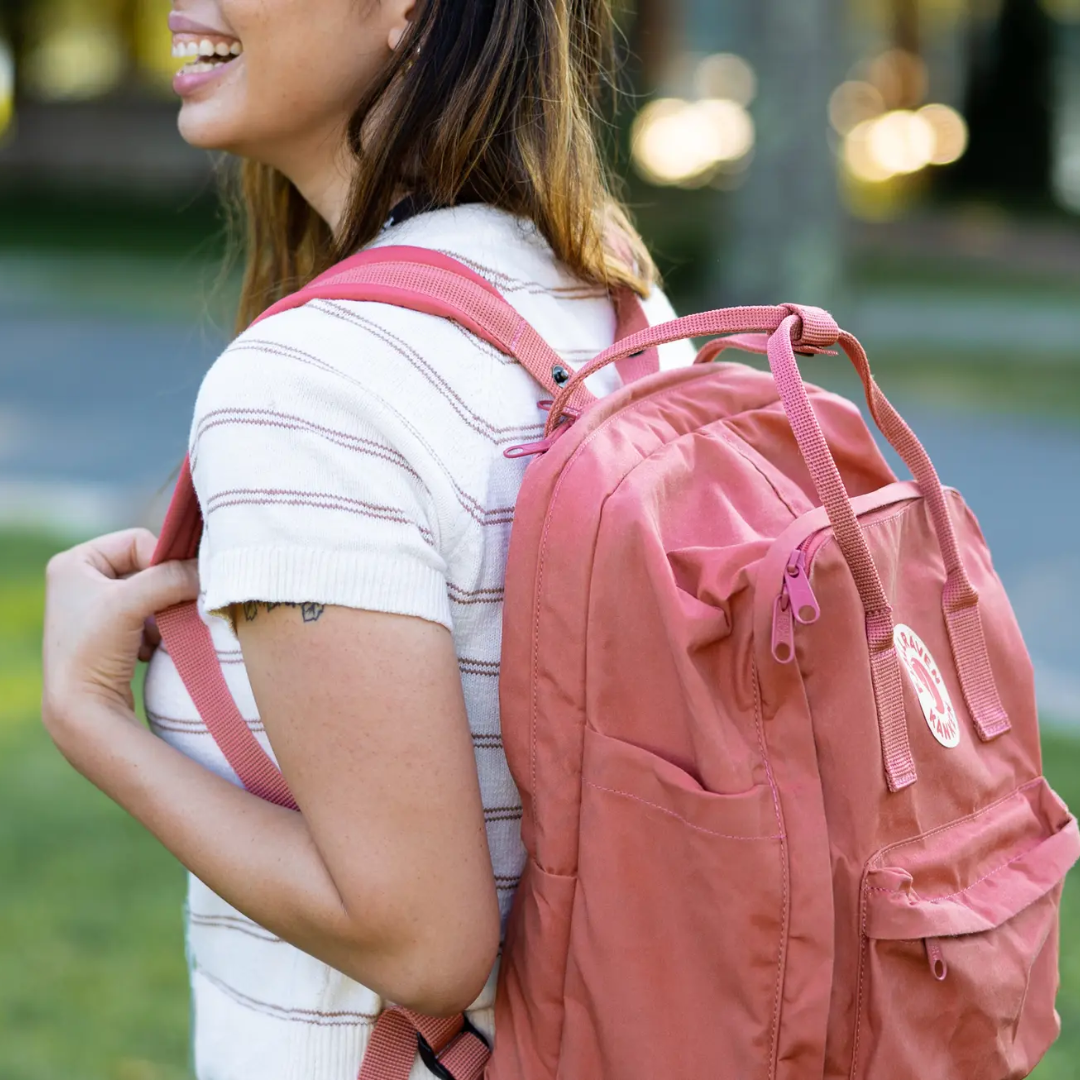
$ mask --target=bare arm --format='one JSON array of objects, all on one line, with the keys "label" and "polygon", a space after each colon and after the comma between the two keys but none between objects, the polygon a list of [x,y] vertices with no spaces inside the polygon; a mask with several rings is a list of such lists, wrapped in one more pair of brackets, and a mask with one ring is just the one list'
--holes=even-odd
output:
[{"label": "bare arm", "polygon": [[43,715],[52,736],[75,767],[151,830],[200,880],[253,920],[396,1002],[430,1013],[455,1013],[476,999],[497,954],[499,920],[475,767],[452,638],[444,628],[417,619],[332,608],[308,622],[287,606],[238,621],[242,645],[258,709],[302,814],[276,808],[215,776],[159,741],[137,723],[131,708],[129,682],[147,614],[193,595],[198,587],[190,567],[185,592],[173,569],[144,570],[154,539],[141,531],[77,548],[51,563],[45,637],[46,687]]}]

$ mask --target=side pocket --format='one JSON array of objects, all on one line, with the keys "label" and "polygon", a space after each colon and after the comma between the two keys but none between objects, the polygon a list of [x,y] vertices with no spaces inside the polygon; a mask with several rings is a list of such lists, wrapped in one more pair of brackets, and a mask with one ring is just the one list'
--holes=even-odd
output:
[{"label": "side pocket", "polygon": [[546,872],[530,859],[518,887],[504,945],[496,1002],[496,1049],[486,1075],[489,1080],[524,1077],[554,1078],[558,1065],[564,1013],[564,989],[571,914],[577,879]]},{"label": "side pocket", "polygon": [[975,816],[874,856],[864,874],[862,899],[864,947],[853,1077],[932,1076],[947,1080],[1003,1080],[1028,1076],[1060,1031],[1054,1003],[1058,985],[1059,904],[1065,876],[1080,854],[1080,834],[1077,824],[1042,779]]},{"label": "side pocket", "polygon": [[769,1075],[785,915],[784,853],[771,790],[764,785],[730,796],[709,792],[680,768],[642,749],[586,729],[578,883],[574,904],[566,982],[566,1018],[558,1078],[609,1077],[625,1080],[726,1075],[751,1080]]}]

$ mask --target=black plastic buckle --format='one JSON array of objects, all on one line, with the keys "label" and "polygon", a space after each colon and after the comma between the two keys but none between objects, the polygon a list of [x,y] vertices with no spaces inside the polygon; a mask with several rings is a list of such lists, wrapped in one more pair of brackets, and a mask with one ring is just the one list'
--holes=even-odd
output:
[{"label": "black plastic buckle", "polygon": [[490,1051],[490,1045],[484,1035],[476,1029],[466,1016],[461,1030],[437,1053],[421,1033],[417,1032],[418,1053],[425,1067],[439,1080],[456,1080],[452,1073],[442,1064],[440,1059],[463,1037],[470,1034],[474,1036]]}]

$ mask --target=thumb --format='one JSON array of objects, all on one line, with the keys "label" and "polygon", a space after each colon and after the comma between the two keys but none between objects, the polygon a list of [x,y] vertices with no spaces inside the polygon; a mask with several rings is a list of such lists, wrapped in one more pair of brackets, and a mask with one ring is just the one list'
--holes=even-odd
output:
[{"label": "thumb", "polygon": [[130,609],[139,616],[141,621],[152,615],[178,604],[196,600],[200,590],[200,585],[197,560],[167,562],[141,571],[123,582]]},{"label": "thumb", "polygon": [[98,538],[75,550],[82,552],[84,560],[106,577],[115,578],[125,578],[142,570],[149,565],[157,544],[156,537],[146,529],[129,529]]}]

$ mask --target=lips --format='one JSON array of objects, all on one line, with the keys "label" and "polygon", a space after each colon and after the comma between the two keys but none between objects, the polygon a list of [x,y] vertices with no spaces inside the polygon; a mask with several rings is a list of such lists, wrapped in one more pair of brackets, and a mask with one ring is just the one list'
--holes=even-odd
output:
[{"label": "lips", "polygon": [[243,60],[243,49],[240,43],[234,39],[228,39],[181,35],[175,35],[173,51],[175,57],[188,60],[174,77],[173,88],[183,98],[187,98],[208,84],[217,80]]},{"label": "lips", "polygon": [[225,38],[231,41],[236,40],[234,36],[227,33],[218,28],[199,23],[176,11],[171,11],[168,17],[168,25],[171,32],[175,34],[209,35],[214,37]]},{"label": "lips", "polygon": [[183,98],[187,98],[208,84],[215,81],[236,64],[244,52],[243,45],[238,38],[217,28],[196,21],[178,11],[171,11],[167,22],[173,35],[173,57],[187,61],[174,78],[173,89]]}]

